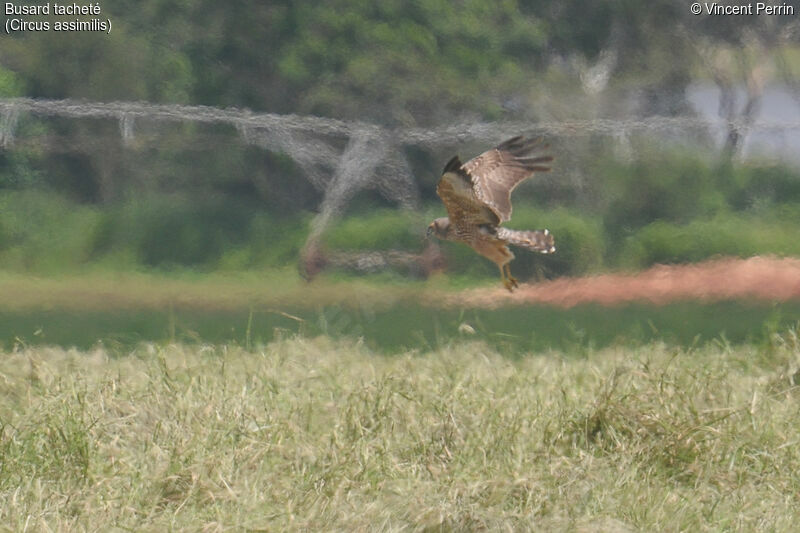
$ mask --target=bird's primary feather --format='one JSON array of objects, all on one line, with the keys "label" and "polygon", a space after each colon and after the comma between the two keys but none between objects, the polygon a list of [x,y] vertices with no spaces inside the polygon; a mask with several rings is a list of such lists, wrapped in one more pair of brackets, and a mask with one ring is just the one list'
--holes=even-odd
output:
[{"label": "bird's primary feather", "polygon": [[542,172],[549,171],[552,156],[540,154],[539,150],[548,148],[541,145],[540,139],[528,140],[517,136],[474,158],[463,165],[463,169],[470,177],[476,197],[496,213],[501,223],[510,220],[512,211],[510,196],[516,186],[537,171]]}]

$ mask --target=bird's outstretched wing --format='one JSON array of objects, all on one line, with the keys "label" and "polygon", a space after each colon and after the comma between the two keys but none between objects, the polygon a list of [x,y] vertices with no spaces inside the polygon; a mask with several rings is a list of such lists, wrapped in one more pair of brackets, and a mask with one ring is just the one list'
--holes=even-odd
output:
[{"label": "bird's outstretched wing", "polygon": [[[472,159],[451,172],[463,171],[469,180],[476,199],[491,211],[499,222],[505,222],[511,219],[512,207],[510,197],[514,188],[537,171],[541,172],[550,170],[550,162],[554,159],[549,155],[542,155],[539,150],[546,149],[547,145],[540,145],[540,139],[526,139],[521,136],[516,136]],[[451,164],[444,169],[446,177]],[[443,198],[446,208],[450,210]]]},{"label": "bird's outstretched wing", "polygon": [[501,221],[495,211],[478,199],[475,193],[472,179],[464,169],[458,156],[454,156],[447,164],[437,187],[437,193],[444,205],[451,223],[461,229],[471,228],[483,224],[496,225]]}]

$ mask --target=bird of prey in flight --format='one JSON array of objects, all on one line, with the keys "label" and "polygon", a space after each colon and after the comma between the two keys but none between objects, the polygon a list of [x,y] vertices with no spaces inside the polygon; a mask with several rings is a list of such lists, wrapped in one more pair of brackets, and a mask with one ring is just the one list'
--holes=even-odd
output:
[{"label": "bird of prey in flight", "polygon": [[549,171],[552,156],[540,153],[548,146],[542,146],[538,139],[531,140],[517,135],[463,164],[456,155],[446,165],[437,187],[437,193],[444,205],[449,216],[435,219],[427,228],[427,236],[434,235],[440,239],[465,243],[477,252],[497,264],[504,287],[510,291],[518,286],[518,282],[511,274],[509,264],[515,255],[508,248],[509,244],[542,253],[555,253],[554,238],[548,230],[519,231],[506,228],[500,225],[510,220],[512,211],[510,197],[513,190],[517,185],[537,172]]}]

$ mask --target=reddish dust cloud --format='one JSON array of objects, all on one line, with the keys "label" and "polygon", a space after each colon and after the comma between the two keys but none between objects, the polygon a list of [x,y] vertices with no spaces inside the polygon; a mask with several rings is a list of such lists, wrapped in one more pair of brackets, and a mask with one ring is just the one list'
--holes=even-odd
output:
[{"label": "reddish dust cloud", "polygon": [[635,302],[644,302],[658,305],[683,300],[717,301],[722,300],[751,300],[774,301],[800,300],[800,258],[753,257],[748,259],[726,258],[688,265],[659,265],[638,273],[614,273],[581,278],[565,278],[534,284],[522,284],[512,295],[503,289],[476,289],[452,296],[451,304],[481,307],[497,307],[511,303],[528,304],[544,304],[562,307],[571,307],[579,304],[592,303],[609,306]]}]

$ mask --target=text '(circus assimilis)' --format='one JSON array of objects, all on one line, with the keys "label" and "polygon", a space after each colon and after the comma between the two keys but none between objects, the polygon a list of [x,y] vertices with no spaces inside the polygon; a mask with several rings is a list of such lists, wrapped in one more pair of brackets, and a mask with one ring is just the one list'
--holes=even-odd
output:
[{"label": "text '(circus assimilis)'", "polygon": [[[111,20],[107,18],[101,18],[102,10],[99,2],[86,4],[53,2],[37,5],[6,2],[3,7],[6,18],[4,26],[5,33],[10,34],[21,32],[43,32],[50,31],[69,32],[82,31],[111,33]],[[62,19],[57,17],[70,17]]]}]

